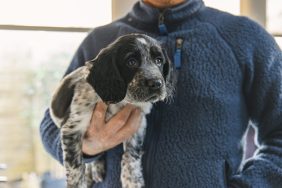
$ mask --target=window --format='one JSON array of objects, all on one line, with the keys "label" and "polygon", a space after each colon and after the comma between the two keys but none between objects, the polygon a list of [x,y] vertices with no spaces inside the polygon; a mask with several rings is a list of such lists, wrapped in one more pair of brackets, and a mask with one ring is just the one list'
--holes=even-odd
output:
[{"label": "window", "polygon": [[278,34],[282,35],[282,8],[281,1],[279,0],[267,0],[266,9],[267,14],[266,16],[267,22],[266,26],[267,28],[271,33]]},{"label": "window", "polygon": [[214,7],[214,8],[231,13],[237,15],[241,14],[240,13],[240,0],[231,0],[225,1],[227,0],[204,0],[206,6]]},{"label": "window", "polygon": [[281,1],[277,0],[267,0],[266,9],[266,26],[267,30],[273,34],[274,35],[277,42],[280,46],[282,50],[282,10]]},{"label": "window", "polygon": [[111,0],[105,0],[101,1],[95,0],[62,0],[58,1],[52,0],[47,1],[39,0],[27,0],[23,1],[13,0],[7,0],[1,3],[0,10],[0,81],[1,85],[0,90],[0,158],[0,164],[4,164],[8,167],[0,173],[1,176],[7,176],[10,185],[16,180],[23,178],[23,174],[34,172],[40,175],[47,171],[51,171],[53,175],[55,174],[59,175],[64,174],[60,165],[49,156],[43,148],[38,132],[40,122],[44,112],[50,101],[51,94],[62,77],[76,50],[91,28],[111,22]]},{"label": "window", "polygon": [[276,41],[282,50],[282,37],[275,37]]},{"label": "window", "polygon": [[111,21],[111,0],[103,0],[102,2],[98,0],[56,0],[26,0],[22,1],[16,0],[7,0],[3,3],[1,3],[0,10],[0,24],[24,25],[41,26],[77,27],[93,27],[107,23]]}]

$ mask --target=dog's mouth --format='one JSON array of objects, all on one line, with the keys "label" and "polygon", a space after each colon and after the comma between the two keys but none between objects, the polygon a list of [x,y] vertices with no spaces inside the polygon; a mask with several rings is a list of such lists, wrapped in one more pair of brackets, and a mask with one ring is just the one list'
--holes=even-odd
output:
[{"label": "dog's mouth", "polygon": [[156,94],[153,95],[149,97],[144,101],[149,102],[150,102],[158,100],[160,96]]},{"label": "dog's mouth", "polygon": [[166,95],[165,93],[156,93],[151,95],[145,99],[145,102],[154,102],[161,101],[165,99]]}]

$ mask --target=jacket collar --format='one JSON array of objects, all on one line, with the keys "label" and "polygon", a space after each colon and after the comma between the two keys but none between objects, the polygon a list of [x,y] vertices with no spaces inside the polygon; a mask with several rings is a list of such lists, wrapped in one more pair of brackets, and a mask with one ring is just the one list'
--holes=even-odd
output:
[{"label": "jacket collar", "polygon": [[163,16],[164,21],[166,24],[173,23],[181,22],[182,20],[186,19],[198,11],[203,7],[204,7],[204,4],[202,0],[187,0],[184,2],[180,4],[173,7],[164,9],[160,9],[153,7],[150,5],[145,3],[141,0],[134,5],[134,6],[132,10],[129,14],[129,16],[133,18],[133,19],[147,24],[152,23],[158,23],[160,20],[160,16]]}]

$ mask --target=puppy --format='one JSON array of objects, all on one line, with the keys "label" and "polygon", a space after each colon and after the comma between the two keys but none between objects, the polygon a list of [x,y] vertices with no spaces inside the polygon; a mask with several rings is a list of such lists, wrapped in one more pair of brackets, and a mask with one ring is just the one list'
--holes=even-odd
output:
[{"label": "puppy", "polygon": [[121,37],[105,48],[103,48],[94,60],[87,62],[85,66],[79,68],[68,75],[63,79],[54,94],[52,99],[50,108],[51,116],[55,123],[60,129],[64,161],[64,165],[66,170],[68,188],[84,188],[89,187],[96,182],[102,181],[105,171],[104,166],[105,160],[101,158],[91,163],[84,164],[82,160],[82,141],[85,133],[89,125],[93,110],[97,102],[102,100],[109,105],[105,120],[108,120],[129,102],[142,110],[141,125],[137,132],[128,140],[123,143],[124,148],[124,152],[121,163],[121,179],[122,187],[137,188],[144,187],[144,182],[141,164],[142,148],[146,127],[146,122],[145,115],[149,113],[153,103],[165,99],[172,95],[173,89],[173,67],[166,53],[161,47],[156,40],[142,34],[130,34]]}]

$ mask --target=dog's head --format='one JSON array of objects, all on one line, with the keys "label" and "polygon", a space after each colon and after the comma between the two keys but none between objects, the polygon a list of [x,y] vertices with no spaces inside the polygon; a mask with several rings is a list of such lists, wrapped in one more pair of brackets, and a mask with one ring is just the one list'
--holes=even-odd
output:
[{"label": "dog's head", "polygon": [[132,103],[141,102],[154,102],[165,99],[167,97],[172,93],[172,65],[164,49],[163,50],[157,41],[146,35],[140,34],[130,34],[121,37],[105,48],[101,50],[95,59],[90,62],[94,64],[93,65],[87,80],[105,103],[116,103],[125,100]]}]

